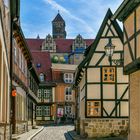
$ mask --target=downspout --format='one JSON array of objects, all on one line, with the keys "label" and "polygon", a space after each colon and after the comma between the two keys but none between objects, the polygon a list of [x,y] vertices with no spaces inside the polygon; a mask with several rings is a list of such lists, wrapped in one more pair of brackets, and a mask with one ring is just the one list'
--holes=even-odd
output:
[{"label": "downspout", "polygon": [[[11,0],[9,0],[10,12],[10,87],[9,92],[10,90],[10,140],[12,140],[12,118],[13,114],[12,109],[12,83],[13,69],[13,63],[12,65],[13,61],[12,53],[13,47],[13,23],[18,21],[18,17],[13,17],[13,9],[14,11],[13,6],[13,1]],[[17,5],[17,0],[16,2],[16,7]]]}]

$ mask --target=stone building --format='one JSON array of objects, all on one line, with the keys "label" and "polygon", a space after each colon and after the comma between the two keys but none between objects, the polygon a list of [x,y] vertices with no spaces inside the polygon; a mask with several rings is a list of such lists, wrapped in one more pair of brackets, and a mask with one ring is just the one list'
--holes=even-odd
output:
[{"label": "stone building", "polygon": [[86,52],[84,60],[80,64],[77,69],[75,83],[78,104],[77,105],[77,121],[76,130],[82,135],[90,137],[97,137],[116,136],[124,134],[127,135],[128,131],[128,125],[129,107],[128,102],[129,94],[128,76],[123,74],[123,43],[122,32],[116,20],[111,19],[113,15],[110,9],[109,9],[98,32],[96,37],[93,43],[90,47]]},{"label": "stone building", "polygon": [[54,40],[56,38],[61,38],[65,39],[66,37],[65,24],[65,22],[61,15],[58,13],[56,17],[53,19],[52,24],[52,32]]},{"label": "stone building", "polygon": [[10,23],[10,12],[9,1],[6,1],[0,0],[0,139],[2,140],[6,140],[10,138]]},{"label": "stone building", "polygon": [[125,74],[129,74],[130,86],[130,117],[129,140],[139,140],[140,138],[140,101],[139,103],[140,99],[140,66],[139,68],[140,62],[140,0],[134,0],[128,1],[130,0],[124,0],[123,2],[117,10],[114,15],[113,18],[116,19],[116,18],[123,22],[123,35],[124,39],[123,43],[124,49],[124,72]]}]

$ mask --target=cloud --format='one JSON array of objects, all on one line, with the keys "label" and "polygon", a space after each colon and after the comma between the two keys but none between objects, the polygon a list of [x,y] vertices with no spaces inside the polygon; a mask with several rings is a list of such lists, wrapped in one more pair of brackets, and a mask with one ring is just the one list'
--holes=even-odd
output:
[{"label": "cloud", "polygon": [[68,10],[56,2],[57,1],[51,0],[44,0],[44,2],[51,5],[54,9],[58,9],[59,10],[63,13],[70,17],[70,18],[75,20],[79,22],[84,25],[85,30],[90,33],[94,32],[93,28],[90,27],[87,23],[88,22],[86,22],[81,18],[78,17],[74,15]]},{"label": "cloud", "polygon": [[[88,1],[84,0],[69,0],[71,1],[65,0],[40,0],[42,1],[34,0],[29,1],[27,0],[21,0],[21,23],[26,36],[27,37],[36,37],[39,33],[41,38],[45,38],[45,37],[49,32],[51,35],[52,29],[52,27],[51,22],[57,12],[57,10],[61,10],[60,11],[64,17],[66,24],[67,38],[74,38],[79,34],[80,34],[85,38],[94,38],[96,35],[106,13],[108,8],[112,8],[111,9],[114,13],[120,4],[121,4],[122,0],[105,0],[107,1],[101,0],[92,0]],[[43,8],[38,8],[41,7]]]}]

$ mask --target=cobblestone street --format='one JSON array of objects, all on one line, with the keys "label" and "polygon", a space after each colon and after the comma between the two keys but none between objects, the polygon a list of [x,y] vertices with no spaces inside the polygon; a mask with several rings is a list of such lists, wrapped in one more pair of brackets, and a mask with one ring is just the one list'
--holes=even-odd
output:
[{"label": "cobblestone street", "polygon": [[63,126],[48,126],[43,129],[43,131],[42,131],[31,140],[66,140],[67,137],[67,140],[71,140],[72,139],[68,136],[67,131],[70,131],[74,129],[74,126],[70,125],[67,125]]}]

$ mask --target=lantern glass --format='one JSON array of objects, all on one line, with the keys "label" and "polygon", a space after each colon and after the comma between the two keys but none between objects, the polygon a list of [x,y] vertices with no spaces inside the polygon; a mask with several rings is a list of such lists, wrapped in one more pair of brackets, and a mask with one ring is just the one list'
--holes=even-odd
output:
[{"label": "lantern glass", "polygon": [[115,47],[109,40],[109,43],[104,47],[106,54],[106,56],[112,56],[114,52]]}]

